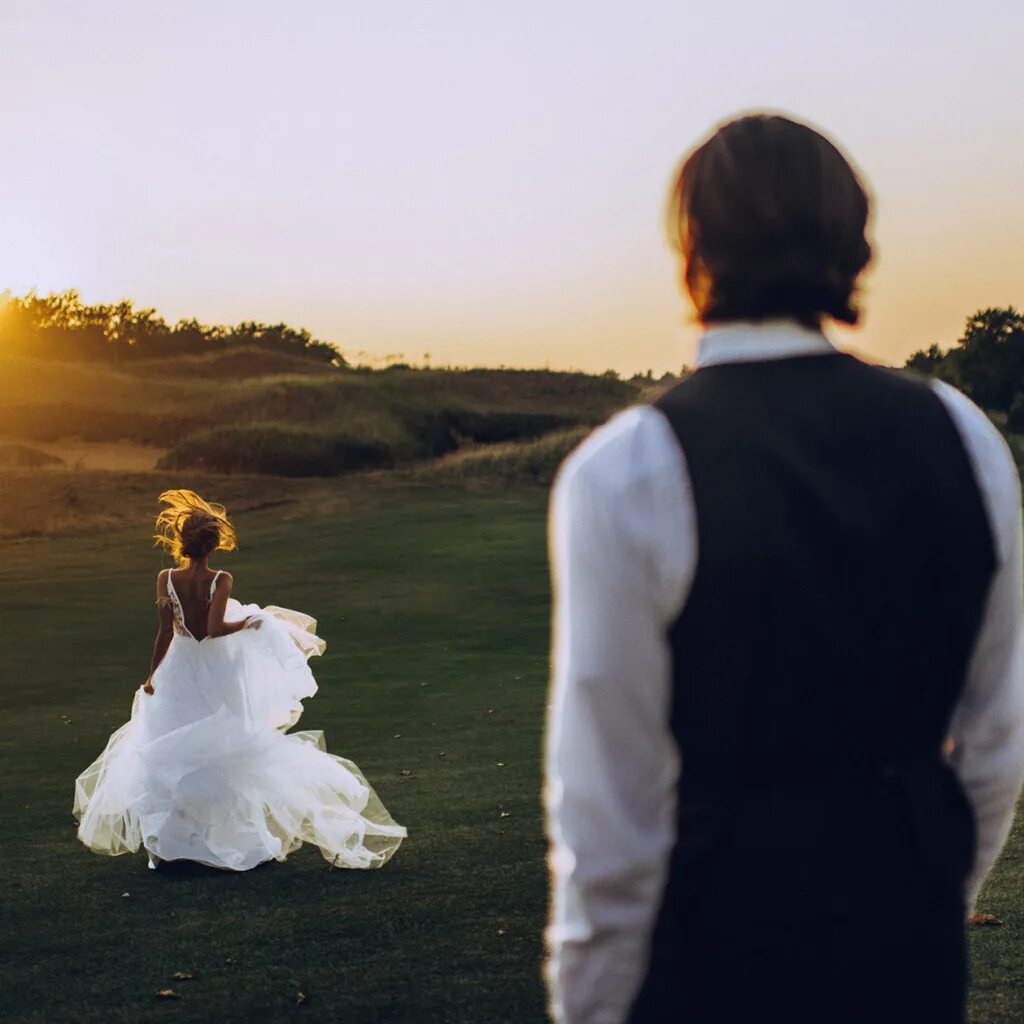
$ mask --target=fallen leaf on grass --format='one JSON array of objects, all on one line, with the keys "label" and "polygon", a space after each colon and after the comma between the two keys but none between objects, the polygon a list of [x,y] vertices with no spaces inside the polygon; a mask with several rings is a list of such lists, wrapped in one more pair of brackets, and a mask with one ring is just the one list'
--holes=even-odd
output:
[{"label": "fallen leaf on grass", "polygon": [[1002,926],[1002,920],[991,914],[973,914],[968,919],[968,923],[973,926],[990,927]]},{"label": "fallen leaf on grass", "polygon": [[180,981],[195,980],[195,975],[191,973],[183,971],[176,971],[173,976],[175,980]]},{"label": "fallen leaf on grass", "polygon": [[121,898],[129,898],[130,896],[130,892],[124,892],[121,894]]},{"label": "fallen leaf on grass", "polygon": [[510,812],[506,811],[501,811],[499,816],[501,817],[499,818],[506,818],[510,816]]},{"label": "fallen leaf on grass", "polygon": [[506,933],[506,929],[500,927],[497,931],[497,935],[500,936],[504,936]]},{"label": "fallen leaf on grass", "polygon": [[308,998],[306,994],[301,991],[297,991],[295,1001],[297,1005],[302,1005],[308,1002]]},{"label": "fallen leaf on grass", "polygon": [[172,989],[164,989],[156,991],[156,996],[158,999],[171,1000],[175,1000],[180,998],[178,994]]},{"label": "fallen leaf on grass", "polygon": [[402,769],[399,774],[404,777],[408,777],[412,775],[412,771],[408,769]]}]

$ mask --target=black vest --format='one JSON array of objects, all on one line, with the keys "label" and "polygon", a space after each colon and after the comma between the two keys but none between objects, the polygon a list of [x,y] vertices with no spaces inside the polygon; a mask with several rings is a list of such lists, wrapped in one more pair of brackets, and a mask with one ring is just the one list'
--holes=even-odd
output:
[{"label": "black vest", "polygon": [[[678,794],[678,835],[645,983],[634,1008],[633,1021],[815,1021],[962,1020],[963,993],[962,886],[974,854],[971,810],[940,752],[964,679],[996,563],[990,525],[968,457],[955,425],[934,391],[922,381],[837,353],[702,367],[656,402],[683,446],[695,504],[699,552],[695,578],[683,611],[668,633],[675,667],[672,725],[683,758]],[[885,923],[893,915],[918,917],[910,923]]]}]

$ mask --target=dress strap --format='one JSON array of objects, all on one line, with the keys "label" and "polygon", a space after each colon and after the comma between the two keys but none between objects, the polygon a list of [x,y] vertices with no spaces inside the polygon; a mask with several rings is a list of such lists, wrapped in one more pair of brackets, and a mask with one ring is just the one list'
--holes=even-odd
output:
[{"label": "dress strap", "polygon": [[213,596],[219,577],[222,574],[223,570],[218,570],[215,574],[211,583],[209,596],[211,601]]}]

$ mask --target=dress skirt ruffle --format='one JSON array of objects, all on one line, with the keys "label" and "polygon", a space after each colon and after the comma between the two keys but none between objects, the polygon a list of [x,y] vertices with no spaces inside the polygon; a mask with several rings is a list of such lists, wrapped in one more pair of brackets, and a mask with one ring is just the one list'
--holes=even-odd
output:
[{"label": "dress skirt ruffle", "polygon": [[246,870],[270,859],[282,860],[304,843],[316,844],[325,858],[337,867],[372,868],[384,865],[407,835],[405,828],[395,823],[355,764],[326,750],[322,731],[285,732],[302,716],[302,702],[318,689],[306,660],[324,649],[313,619],[298,612],[270,606],[241,605],[232,598],[228,606],[229,621],[255,615],[259,625],[228,636],[198,641],[178,633],[153,677],[154,695],[136,691],[130,721],[113,733],[102,755],[76,780],[74,808],[80,841],[95,852],[112,856],[144,849],[162,860],[186,859],[222,869]]}]

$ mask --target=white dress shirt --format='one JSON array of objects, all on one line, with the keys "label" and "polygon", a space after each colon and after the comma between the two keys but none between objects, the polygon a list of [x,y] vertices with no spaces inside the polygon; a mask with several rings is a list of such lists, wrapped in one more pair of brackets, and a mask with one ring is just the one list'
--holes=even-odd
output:
[{"label": "white dress shirt", "polygon": [[[545,801],[553,894],[547,938],[549,953],[546,969],[551,1013],[562,1024],[622,1024],[646,974],[651,936],[675,840],[675,789],[681,758],[670,726],[671,658],[665,629],[685,607],[697,562],[696,517],[684,452],[663,414],[652,406],[629,408],[592,434],[564,464],[554,487],[549,528],[555,592],[553,674],[546,741]],[[985,501],[997,550],[998,567],[951,730],[956,749],[951,759],[975,810],[978,828],[977,858],[965,893],[969,908],[1008,835],[1024,767],[1024,631],[1020,485],[1007,444],[982,411],[952,386],[933,384],[960,432]],[[697,366],[835,352],[825,335],[786,319],[758,323],[734,322],[710,327],[700,341]]]}]

